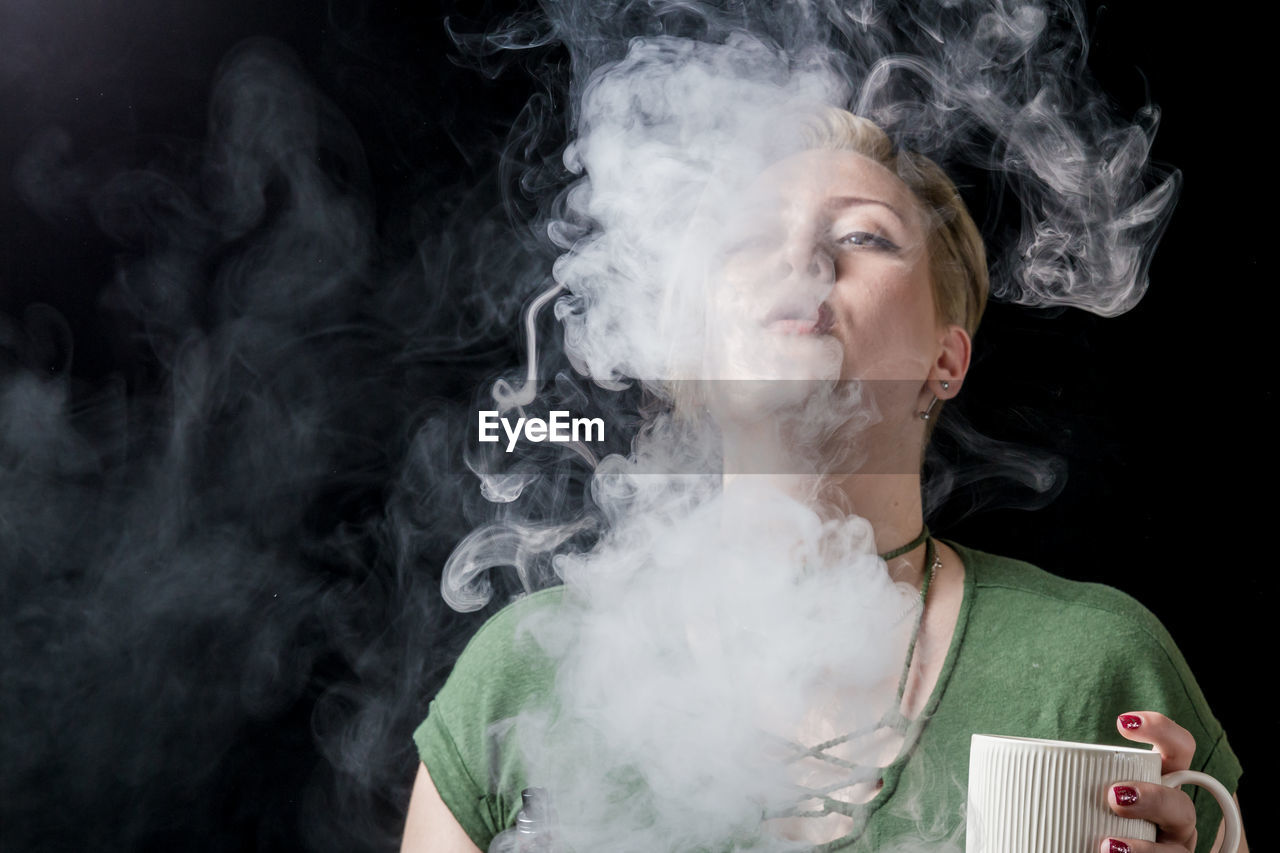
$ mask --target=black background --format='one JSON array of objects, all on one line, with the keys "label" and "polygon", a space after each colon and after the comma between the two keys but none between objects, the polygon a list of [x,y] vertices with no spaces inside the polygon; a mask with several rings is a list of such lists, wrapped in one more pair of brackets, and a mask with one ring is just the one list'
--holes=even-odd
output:
[{"label": "black background", "polygon": [[[1038,510],[950,508],[936,531],[978,548],[1023,558],[1070,578],[1104,582],[1128,591],[1156,613],[1178,642],[1246,768],[1241,793],[1248,824],[1258,828],[1267,785],[1261,757],[1277,715],[1258,689],[1273,670],[1270,623],[1278,557],[1273,542],[1274,274],[1266,265],[1277,236],[1271,222],[1275,161],[1266,131],[1272,76],[1264,26],[1239,14],[1183,16],[1169,3],[1090,5],[1093,70],[1124,112],[1152,99],[1164,112],[1152,157],[1184,172],[1183,194],[1151,269],[1151,289],[1133,312],[1108,320],[1073,311],[1052,314],[993,304],[976,341],[979,355],[965,392],[968,417],[1064,457],[1068,479],[1059,497]],[[18,323],[35,303],[51,305],[68,320],[75,357],[52,356],[47,370],[69,372],[82,390],[121,376],[135,398],[157,392],[165,376],[132,322],[98,301],[112,278],[120,248],[72,205],[56,216],[36,215],[9,179],[24,151],[50,126],[66,130],[79,160],[100,157],[106,168],[154,140],[203,138],[213,74],[224,55],[244,37],[266,35],[292,48],[312,81],[351,121],[366,152],[379,225],[394,222],[412,198],[493,179],[499,140],[535,86],[517,63],[494,81],[454,62],[442,18],[488,27],[502,17],[496,7],[289,2],[30,2],[9,0],[0,37],[0,165],[0,311]],[[308,732],[314,689],[284,709],[235,732],[229,759],[203,788],[210,800],[171,815],[169,830],[120,833],[118,847],[150,848],[164,839],[182,849],[290,849],[303,844],[290,785],[302,785],[317,762]],[[21,784],[43,786],[14,819],[77,821],[65,805],[93,800],[93,791],[70,794],[76,759]],[[517,352],[505,330],[458,356],[480,366],[515,362]],[[439,363],[433,393],[465,399],[472,370]],[[403,804],[413,760],[405,751],[387,772],[404,778],[381,806],[384,822]],[[344,504],[339,514],[375,512],[382,495],[366,483],[361,509]],[[117,846],[110,816],[99,816],[100,850]],[[156,768],[147,785],[162,785],[183,766],[179,760]],[[96,714],[93,697],[67,682],[64,695]],[[201,837],[188,835],[181,821],[196,812],[207,816]],[[427,666],[419,692],[425,699],[443,670]],[[5,602],[7,620],[21,620],[22,600]],[[60,850],[73,833],[39,846]],[[389,448],[383,475],[399,465]],[[225,794],[246,785],[261,796]]]}]

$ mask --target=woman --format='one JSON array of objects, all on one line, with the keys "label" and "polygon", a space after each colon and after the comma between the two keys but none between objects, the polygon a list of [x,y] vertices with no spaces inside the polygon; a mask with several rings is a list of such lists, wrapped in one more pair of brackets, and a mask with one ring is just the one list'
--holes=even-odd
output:
[{"label": "woman", "polygon": [[[815,798],[820,807],[778,817],[769,824],[772,836],[807,841],[822,849],[880,850],[904,839],[957,842],[964,818],[963,789],[955,785],[929,786],[932,778],[964,779],[969,735],[977,731],[1099,743],[1124,739],[1153,745],[1163,756],[1163,770],[1203,769],[1234,790],[1240,767],[1172,641],[1149,612],[1115,589],[1057,579],[1031,566],[924,536],[919,468],[923,448],[944,402],[959,394],[971,361],[972,342],[988,293],[982,240],[951,181],[928,159],[897,152],[883,132],[864,119],[833,109],[812,124],[806,148],[769,166],[747,197],[767,200],[764,221],[751,216],[745,239],[731,227],[722,270],[736,305],[716,308],[758,320],[770,358],[814,365],[835,356],[839,379],[860,382],[876,415],[857,429],[860,468],[832,467],[804,494],[830,511],[855,513],[869,521],[876,543],[904,546],[882,554],[892,579],[921,592],[925,604],[895,699],[901,725],[885,724],[887,758],[874,777]],[[406,823],[403,851],[475,851],[514,820],[522,788],[538,783],[491,738],[494,727],[546,694],[556,665],[516,643],[521,622],[559,605],[544,592],[509,607],[486,624],[461,659],[416,736],[422,758]],[[1124,782],[1107,794],[1113,811],[1158,824],[1158,842],[1104,839],[1102,851],[1213,850],[1221,822],[1211,799],[1143,783]],[[735,418],[733,403],[701,401],[721,415],[726,471],[783,448],[795,435]],[[800,743],[842,741],[819,715],[807,717]],[[750,343],[716,350],[728,363],[751,358],[761,347]],[[837,429],[820,443],[827,456],[841,454],[849,436]]]}]

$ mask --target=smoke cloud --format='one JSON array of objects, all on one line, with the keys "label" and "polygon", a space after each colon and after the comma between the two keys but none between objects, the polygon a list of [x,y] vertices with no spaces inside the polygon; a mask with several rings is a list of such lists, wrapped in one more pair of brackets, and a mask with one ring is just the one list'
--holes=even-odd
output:
[{"label": "smoke cloud", "polygon": [[[204,140],[142,138],[83,153],[70,132],[54,127],[33,136],[15,166],[15,187],[28,206],[59,228],[66,220],[107,234],[116,249],[115,272],[97,307],[147,353],[142,370],[93,383],[77,377],[77,346],[67,319],[46,304],[0,321],[0,559],[2,700],[0,817],[7,847],[26,850],[262,849],[371,850],[396,847],[416,759],[408,736],[475,623],[450,611],[439,598],[439,565],[466,531],[484,517],[460,490],[467,472],[449,438],[462,434],[462,394],[491,372],[501,335],[518,322],[520,252],[476,251],[506,226],[494,180],[449,192],[447,208],[414,198],[386,229],[376,221],[367,153],[343,114],[312,85],[297,59],[279,43],[257,38],[237,46],[216,71]],[[473,287],[479,257],[503,291]],[[431,226],[401,250],[411,213]]]},{"label": "smoke cloud", "polygon": [[[391,205],[374,195],[370,151],[289,51],[267,39],[242,43],[218,69],[201,142],[150,138],[105,151],[83,151],[70,129],[49,127],[29,139],[12,172],[22,202],[51,224],[82,215],[118,255],[101,305],[148,353],[147,376],[75,381],[76,344],[66,319],[45,305],[0,320],[0,645],[3,670],[0,819],[15,850],[201,848],[205,838],[264,848],[394,850],[416,758],[408,737],[468,636],[485,616],[519,594],[564,583],[567,619],[532,625],[529,642],[557,654],[564,676],[557,695],[596,762],[593,773],[556,751],[536,715],[516,721],[517,736],[540,781],[565,803],[563,831],[581,849],[688,849],[737,837],[762,849],[788,849],[781,823],[759,835],[760,818],[793,806],[799,786],[865,787],[906,742],[854,739],[842,756],[855,771],[797,776],[784,743],[760,739],[760,730],[874,731],[890,706],[918,603],[887,576],[866,521],[820,505],[811,483],[833,460],[811,449],[881,422],[869,386],[833,381],[831,353],[814,351],[791,364],[735,321],[750,311],[714,289],[726,223],[761,171],[803,147],[803,117],[822,105],[853,109],[954,175],[991,240],[994,296],[1010,302],[1121,314],[1143,297],[1151,254],[1177,197],[1178,175],[1157,175],[1146,160],[1159,113],[1117,117],[1088,75],[1084,16],[1075,5],[1006,2],[590,3],[574,0],[493,27],[447,22],[460,57],[490,79],[528,67],[542,86],[505,133],[496,173],[410,185]],[[498,458],[465,439],[478,407],[533,414],[561,407],[607,414],[604,447],[536,445]],[[1045,495],[1062,484],[1057,462],[1003,448],[954,419],[953,432],[970,461],[944,466],[929,488],[930,504],[997,471]],[[672,414],[682,394],[713,394],[745,364],[752,381],[716,411],[776,413],[783,429],[732,463],[786,474],[774,480],[725,477],[723,418]],[[652,795],[629,813],[610,808],[612,770],[636,771]],[[924,815],[914,846],[942,850],[953,841]],[[25,79],[16,58],[3,65],[4,80]],[[359,50],[359,25],[346,23],[347,48]],[[974,462],[995,447],[1005,469]]]},{"label": "smoke cloud", "polygon": [[[483,64],[510,50],[560,42],[574,67],[563,164],[577,178],[543,210],[548,238],[560,252],[554,267],[555,317],[563,327],[563,355],[576,373],[608,389],[637,384],[665,415],[617,404],[610,414],[643,423],[630,446],[599,461],[563,450],[565,466],[580,466],[593,485],[576,506],[558,486],[555,514],[525,492],[540,471],[555,482],[555,464],[525,467],[518,488],[496,488],[504,466],[497,457],[473,465],[489,494],[501,494],[500,519],[474,532],[445,567],[446,598],[468,610],[489,601],[488,568],[514,564],[525,590],[563,582],[566,601],[553,618],[530,615],[526,635],[557,662],[556,714],[525,714],[515,722],[529,778],[560,802],[561,835],[573,849],[680,850],[723,846],[784,850],[856,831],[856,819],[818,837],[766,818],[794,814],[816,789],[853,803],[870,796],[880,769],[914,744],[885,725],[913,611],[910,591],[892,585],[865,520],[824,507],[815,476],[849,471],[824,454],[834,437],[852,442],[881,421],[875,386],[839,380],[839,353],[781,348],[753,322],[760,306],[746,286],[725,294],[726,242],[764,238],[750,215],[753,180],[804,146],[806,125],[830,106],[873,119],[900,147],[926,155],[954,174],[982,179],[991,236],[994,297],[1028,305],[1077,307],[1108,316],[1130,309],[1146,290],[1149,259],[1177,195],[1178,175],[1152,176],[1146,160],[1158,113],[1149,108],[1132,121],[1114,115],[1088,76],[1083,14],[1068,3],[801,3],[776,6],[675,2],[547,5],[541,27],[522,19],[489,36],[458,39]],[[958,422],[959,444],[975,453],[1000,451],[1002,472],[1041,494],[1061,488],[1061,466],[977,435]],[[800,732],[815,742],[857,731],[839,772],[809,776],[777,750]],[[537,405],[532,372],[519,394],[494,393],[495,404],[524,415]],[[741,457],[774,461],[781,477],[739,480]],[[951,467],[932,479],[930,501],[975,471]],[[950,843],[922,825],[920,836],[903,849],[943,849]],[[822,289],[784,295],[808,313],[829,294]],[[742,421],[772,426],[744,444]],[[688,394],[700,399],[703,415],[689,415]],[[588,543],[573,541],[585,526],[599,535]],[[531,351],[530,370],[553,363]],[[716,385],[699,393],[681,382]],[[1013,204],[1016,224],[999,211]]]}]

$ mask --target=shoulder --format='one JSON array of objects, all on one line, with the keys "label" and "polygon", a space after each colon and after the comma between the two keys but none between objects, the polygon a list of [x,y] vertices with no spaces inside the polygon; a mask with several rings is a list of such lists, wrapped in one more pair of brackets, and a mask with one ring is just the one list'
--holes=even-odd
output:
[{"label": "shoulder", "polygon": [[538,622],[556,613],[564,605],[565,591],[564,586],[556,586],[516,598],[503,607],[482,624],[464,650],[462,657],[485,653],[506,654],[514,642],[530,639]]},{"label": "shoulder", "polygon": [[1119,713],[1125,710],[1159,710],[1194,731],[1199,739],[1217,740],[1222,731],[1176,643],[1157,617],[1131,595],[1108,585],[1065,579],[1021,560],[953,545],[963,558],[972,588],[972,610],[966,640],[973,639],[986,653],[1007,651],[1007,660],[1026,660],[1026,665],[1053,671],[1064,689],[1087,690],[1091,695],[1107,697]]},{"label": "shoulder", "polygon": [[490,719],[499,719],[514,714],[531,701],[543,697],[548,690],[553,673],[552,657],[539,639],[541,625],[556,618],[563,604],[564,587],[555,587],[521,597],[501,609],[483,624],[462,652],[438,698],[451,705],[484,706]]},{"label": "shoulder", "polygon": [[1068,617],[1077,623],[1095,627],[1099,632],[1093,639],[1100,641],[1119,635],[1140,639],[1154,647],[1175,651],[1173,640],[1155,615],[1131,595],[1109,585],[1067,579],[1044,570],[1028,562],[950,543],[962,557],[975,594],[975,601],[989,607],[1016,608],[1007,612],[1010,617],[1024,617],[1030,614],[1053,617],[1055,621]]}]

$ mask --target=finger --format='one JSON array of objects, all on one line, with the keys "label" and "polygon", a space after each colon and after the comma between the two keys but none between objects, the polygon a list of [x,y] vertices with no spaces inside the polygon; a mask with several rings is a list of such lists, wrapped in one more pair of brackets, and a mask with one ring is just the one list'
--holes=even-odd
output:
[{"label": "finger", "polygon": [[1154,783],[1134,782],[1123,782],[1111,787],[1108,794],[1109,804],[1113,812],[1122,817],[1145,820],[1155,824],[1159,827],[1158,840],[1182,845],[1186,849],[1193,849],[1196,838],[1196,812],[1190,797],[1181,790]]},{"label": "finger", "polygon": [[1100,845],[1100,853],[1187,853],[1191,849],[1179,844],[1164,842],[1154,842],[1123,838],[1105,838]]},{"label": "finger", "polygon": [[1195,740],[1191,733],[1162,714],[1150,710],[1122,713],[1117,719],[1117,728],[1122,736],[1129,740],[1151,744],[1162,756],[1162,774],[1190,768],[1195,751]]}]

